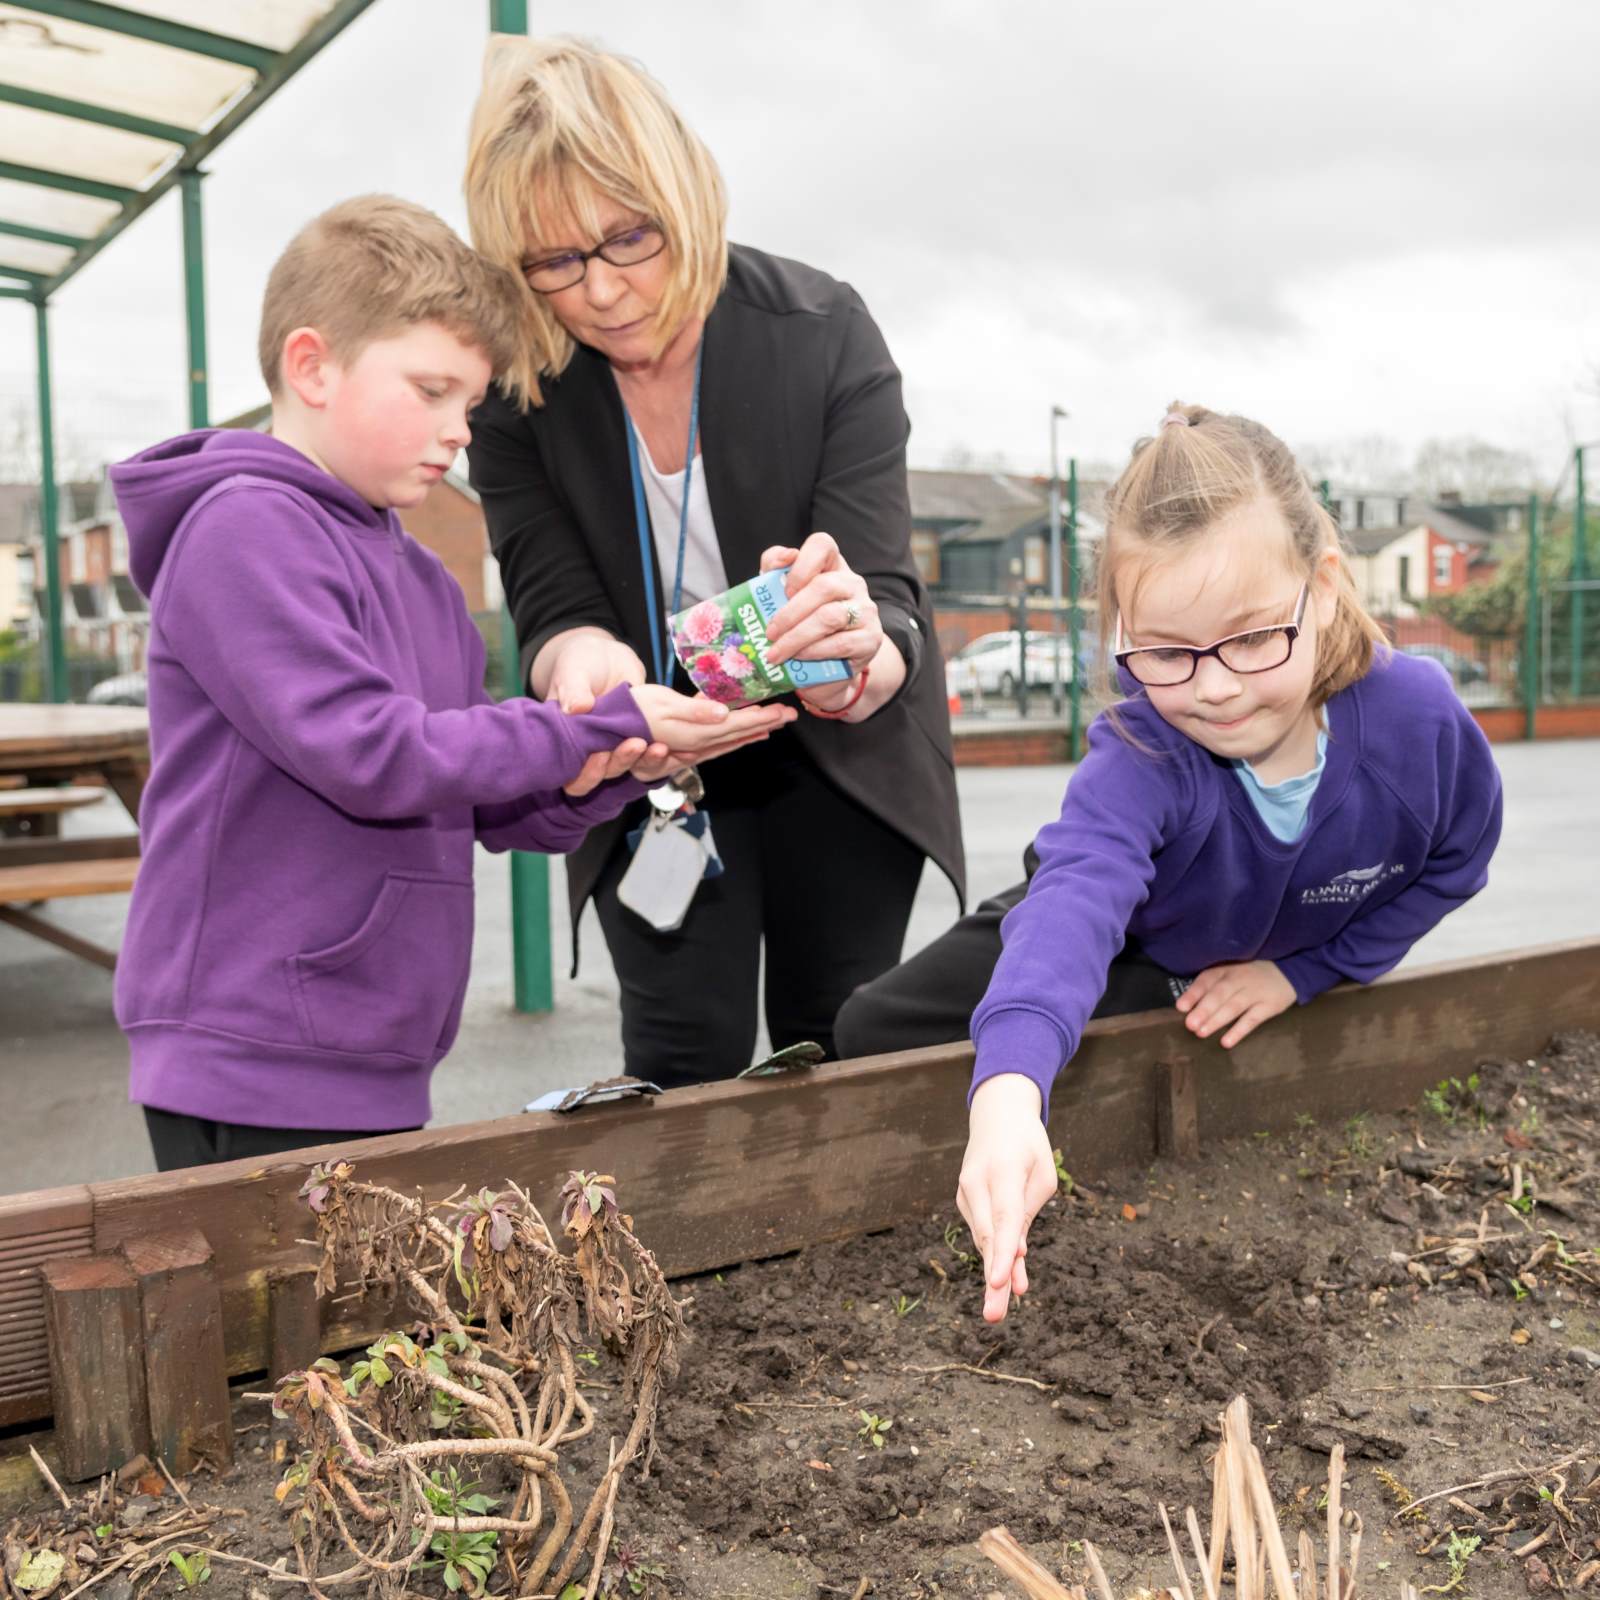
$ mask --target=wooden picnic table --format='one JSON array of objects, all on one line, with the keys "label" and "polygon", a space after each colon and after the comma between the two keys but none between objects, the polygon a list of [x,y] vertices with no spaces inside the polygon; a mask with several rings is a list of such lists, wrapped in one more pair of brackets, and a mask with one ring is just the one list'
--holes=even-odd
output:
[{"label": "wooden picnic table", "polygon": [[0,703],[0,775],[19,776],[28,787],[65,783],[77,775],[97,770],[137,821],[139,800],[149,771],[148,715],[142,708]]},{"label": "wooden picnic table", "polygon": [[[0,703],[0,779],[20,778],[26,790],[56,788],[64,798],[73,792],[67,787],[80,776],[98,773],[137,823],[140,800],[149,771],[148,714],[139,708]],[[88,894],[125,893],[132,887],[140,847],[137,833],[63,839],[52,831],[0,840],[0,921],[109,969],[114,965],[114,953],[74,936],[35,915],[30,907],[45,901]],[[43,819],[52,820],[62,806],[39,811]]]}]

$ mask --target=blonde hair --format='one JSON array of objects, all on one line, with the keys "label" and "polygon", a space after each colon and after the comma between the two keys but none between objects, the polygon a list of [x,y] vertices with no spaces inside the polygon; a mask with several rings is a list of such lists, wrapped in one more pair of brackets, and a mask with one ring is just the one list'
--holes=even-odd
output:
[{"label": "blonde hair", "polygon": [[259,365],[271,395],[282,394],[281,360],[286,339],[297,328],[311,326],[323,336],[336,359],[348,363],[370,344],[422,323],[438,323],[462,341],[483,351],[499,374],[516,352],[516,284],[508,273],[471,249],[441,218],[424,208],[393,196],[369,195],[345,201],[320,214],[298,232],[271,269],[264,295],[258,341]]},{"label": "blonde hair", "polygon": [[658,355],[687,321],[710,314],[727,274],[726,195],[719,169],[709,151],[681,119],[661,88],[638,64],[578,39],[494,36],[485,57],[484,79],[470,128],[465,190],[471,234],[479,251],[517,275],[520,346],[502,382],[520,408],[542,405],[541,380],[558,376],[573,358],[575,343],[545,298],[526,286],[521,264],[549,240],[546,229],[572,221],[600,241],[595,201],[603,195],[646,216],[662,229],[670,271],[658,312]]},{"label": "blonde hair", "polygon": [[1174,554],[1209,530],[1221,517],[1259,497],[1277,504],[1290,531],[1289,561],[1309,580],[1327,551],[1338,551],[1335,585],[1335,615],[1319,633],[1310,702],[1316,708],[1366,674],[1386,637],[1359,599],[1337,523],[1283,442],[1257,421],[1174,402],[1155,435],[1138,440],[1127,467],[1107,494],[1105,538],[1097,573],[1101,639],[1111,639],[1117,617],[1116,576],[1129,556]]}]

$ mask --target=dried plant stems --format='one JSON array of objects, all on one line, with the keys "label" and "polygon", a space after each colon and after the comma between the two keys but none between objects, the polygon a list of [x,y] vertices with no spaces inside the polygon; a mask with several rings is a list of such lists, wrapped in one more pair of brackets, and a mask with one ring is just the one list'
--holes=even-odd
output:
[{"label": "dried plant stems", "polygon": [[1017,1583],[1029,1600],[1082,1600],[1083,1592],[1080,1587],[1075,1594],[1061,1584],[1039,1563],[1026,1553],[1004,1526],[987,1530],[977,1541],[978,1549],[1007,1577]]},{"label": "dried plant stems", "polygon": [[[1186,1508],[1185,1521],[1205,1600],[1218,1600],[1229,1545],[1233,1553],[1235,1600],[1335,1600],[1354,1600],[1362,1531],[1359,1516],[1342,1508],[1342,1486],[1345,1468],[1343,1446],[1336,1446],[1330,1456],[1328,1494],[1328,1567],[1325,1589],[1320,1585],[1311,1535],[1302,1530],[1297,1542],[1297,1563],[1290,1561],[1260,1454],[1251,1440],[1248,1403],[1240,1396],[1229,1405],[1222,1417],[1222,1439],[1213,1464],[1212,1528],[1209,1549],[1193,1507]],[[1006,1530],[998,1527],[982,1535],[977,1547],[1033,1600],[1089,1600],[1084,1588],[1067,1589],[1017,1545]],[[1165,1504],[1158,1508],[1178,1583],[1163,1592],[1174,1600],[1195,1600],[1195,1588]],[[1116,1600],[1095,1548],[1085,1540],[1084,1553],[1098,1600]],[[1341,1559],[1341,1540],[1349,1532],[1349,1567]],[[1417,1600],[1413,1590],[1404,1585],[1400,1600]]]},{"label": "dried plant stems", "polygon": [[[612,1178],[575,1172],[563,1192],[564,1251],[524,1190],[460,1192],[435,1205],[353,1177],[351,1166],[315,1169],[302,1192],[317,1216],[320,1292],[346,1287],[394,1296],[421,1320],[411,1333],[386,1333],[346,1375],[328,1359],[281,1381],[273,1401],[309,1447],[284,1482],[306,1491],[294,1514],[299,1567],[314,1591],[363,1580],[377,1600],[399,1600],[419,1561],[470,1561],[479,1582],[493,1565],[505,1569],[493,1586],[523,1594],[562,1589],[586,1557],[588,1594],[599,1590],[623,1474],[636,1461],[648,1472],[661,1383],[675,1368],[684,1321],[658,1265],[616,1205]],[[581,1391],[573,1349],[581,1343],[609,1348],[623,1362],[622,1401],[630,1414],[592,1490],[576,1506],[563,1475],[561,1451],[595,1432],[595,1413]],[[324,1571],[329,1550],[355,1558],[335,1574]],[[345,1504],[365,1527],[359,1539],[346,1519]]]}]

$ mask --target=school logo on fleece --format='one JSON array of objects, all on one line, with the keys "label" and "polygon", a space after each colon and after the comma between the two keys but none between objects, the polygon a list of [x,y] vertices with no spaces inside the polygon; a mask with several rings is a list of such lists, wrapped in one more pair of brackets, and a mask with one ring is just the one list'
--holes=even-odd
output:
[{"label": "school logo on fleece", "polygon": [[1368,867],[1350,869],[1336,875],[1324,885],[1302,889],[1300,900],[1302,905],[1347,904],[1362,900],[1389,878],[1404,872],[1404,864],[1398,863],[1390,864],[1381,862]]}]

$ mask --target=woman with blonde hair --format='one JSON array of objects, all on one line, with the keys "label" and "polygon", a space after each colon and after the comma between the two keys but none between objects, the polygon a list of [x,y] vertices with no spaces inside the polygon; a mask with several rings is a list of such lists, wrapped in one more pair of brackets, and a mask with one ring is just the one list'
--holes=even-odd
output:
[{"label": "woman with blonde hair", "polygon": [[896,962],[924,859],[933,858],[961,892],[964,871],[943,678],[928,596],[912,561],[900,375],[856,292],[815,269],[726,241],[724,186],[713,158],[641,67],[578,40],[493,41],[471,132],[465,189],[474,244],[522,283],[520,353],[475,419],[469,455],[533,694],[581,712],[616,684],[675,679],[664,618],[768,569],[787,568],[787,601],[769,627],[771,661],[843,659],[851,678],[801,692],[795,728],[719,760],[705,778],[705,803],[725,871],[700,883],[677,930],[663,933],[617,898],[641,813],[596,830],[568,862],[573,923],[592,894],[621,985],[626,1068],[665,1087],[727,1076],[748,1064],[757,1032],[757,973],[765,945],[767,1026],[774,1048],[813,1039],[831,1050],[833,1017],[847,994]]}]

